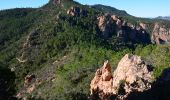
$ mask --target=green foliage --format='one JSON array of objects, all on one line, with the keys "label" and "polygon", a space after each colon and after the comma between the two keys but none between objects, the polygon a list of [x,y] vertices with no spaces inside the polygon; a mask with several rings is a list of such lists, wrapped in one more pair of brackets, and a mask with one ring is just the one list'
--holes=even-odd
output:
[{"label": "green foliage", "polygon": [[98,4],[91,7],[93,7],[93,8],[100,11],[100,12],[114,14],[112,15],[125,16],[130,16],[126,11],[120,10],[117,9],[109,6],[106,6]]},{"label": "green foliage", "polygon": [[164,69],[168,67],[170,67],[170,48],[169,44],[165,44],[167,45],[156,45],[158,46],[154,45],[142,46],[138,46],[135,51],[135,54],[139,55],[145,58],[148,62],[149,63],[155,67],[154,71],[154,75],[155,77],[159,77],[161,73],[163,70]]}]

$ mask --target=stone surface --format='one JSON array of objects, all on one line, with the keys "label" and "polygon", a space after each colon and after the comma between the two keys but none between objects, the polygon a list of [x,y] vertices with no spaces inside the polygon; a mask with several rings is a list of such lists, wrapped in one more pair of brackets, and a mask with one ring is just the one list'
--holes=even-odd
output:
[{"label": "stone surface", "polygon": [[111,16],[110,14],[106,14],[102,16],[99,16],[97,19],[97,23],[99,28],[102,33],[102,34],[100,35],[106,39],[110,37],[115,33],[116,33],[116,32],[115,28],[116,30],[115,26],[116,28],[116,23],[115,22],[117,21],[115,21],[117,19],[115,18],[114,18],[115,20],[112,20],[114,19],[111,18],[115,16]]},{"label": "stone surface", "polygon": [[147,25],[146,24],[141,22],[140,24],[139,22],[139,26],[143,29],[146,30],[147,29]]},{"label": "stone surface", "polygon": [[105,93],[112,93],[112,83],[113,79],[111,71],[111,68],[107,60],[102,67],[96,71],[96,73],[94,79],[92,80],[90,85],[91,89],[89,90],[91,90],[91,94],[93,94],[93,91],[96,91],[97,89],[101,90]]},{"label": "stone surface", "polygon": [[170,29],[165,27],[166,26],[159,24],[161,23],[155,23],[151,38],[152,42],[152,43],[157,44],[162,44],[169,43],[170,41]]},{"label": "stone surface", "polygon": [[80,16],[81,15],[85,17],[88,16],[88,11],[84,9],[79,8],[81,7],[72,6],[71,8],[67,10],[67,14],[73,16]]},{"label": "stone surface", "polygon": [[72,16],[76,16],[80,15],[80,8],[78,7],[70,7],[72,8],[68,9],[67,14],[71,15]]},{"label": "stone surface", "polygon": [[97,17],[97,22],[100,32],[101,32],[100,35],[105,39],[111,38],[113,36],[118,36],[116,37],[120,39],[124,42],[126,42],[130,41],[136,43],[136,42],[139,43],[144,43],[142,44],[150,43],[150,37],[148,33],[147,33],[145,29],[147,29],[147,28],[146,24],[142,23],[139,23],[139,25],[135,25],[128,23],[126,23],[128,22],[124,20],[123,21],[121,17],[114,15],[107,14]]},{"label": "stone surface", "polygon": [[[145,61],[141,59],[141,57],[134,55],[126,54],[120,61],[117,67],[112,76],[111,68],[107,60],[102,67],[96,71],[95,77],[94,78],[91,82],[90,87],[91,95],[93,96],[94,93],[99,93],[98,96],[103,97],[108,97],[109,94],[113,96],[116,96],[116,98],[121,99],[125,99],[130,94],[136,92],[142,92],[152,88],[151,87],[151,86],[153,82],[153,70],[151,66],[147,65]],[[102,95],[104,96],[101,96]],[[105,96],[106,95],[108,96]]]},{"label": "stone surface", "polygon": [[[134,92],[135,91],[142,92],[151,88],[151,84],[153,79],[152,72],[151,68],[148,67],[151,67],[147,65],[141,58],[141,57],[133,55],[126,54],[121,60],[118,65],[116,70],[114,71],[113,80],[113,88],[115,89],[114,94],[118,94],[118,90],[120,86],[120,84],[123,84],[126,93]],[[122,82],[124,83],[121,83]]]}]

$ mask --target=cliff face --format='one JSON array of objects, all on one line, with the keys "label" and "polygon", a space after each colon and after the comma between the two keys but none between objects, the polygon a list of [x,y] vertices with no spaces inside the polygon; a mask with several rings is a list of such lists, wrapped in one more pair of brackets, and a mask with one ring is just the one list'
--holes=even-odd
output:
[{"label": "cliff face", "polygon": [[117,36],[117,38],[118,38],[125,42],[130,41],[134,43],[144,43],[142,44],[150,43],[150,40],[149,33],[146,32],[146,24],[142,23],[141,23],[138,25],[134,25],[127,22],[120,17],[115,15],[106,14],[102,16],[100,16],[97,18],[98,26],[101,32],[101,36],[103,36],[105,40],[106,39],[107,39],[113,36]]},{"label": "cliff face", "polygon": [[87,17],[88,13],[88,11],[84,9],[79,8],[81,7],[72,6],[71,8],[67,10],[67,14],[71,16],[75,16],[73,17],[77,16],[81,16],[79,15],[86,17]]},{"label": "cliff face", "polygon": [[152,43],[157,44],[162,44],[169,43],[170,41],[170,30],[168,27],[167,29],[165,25],[161,25],[160,23],[155,23],[151,38],[152,42]]}]

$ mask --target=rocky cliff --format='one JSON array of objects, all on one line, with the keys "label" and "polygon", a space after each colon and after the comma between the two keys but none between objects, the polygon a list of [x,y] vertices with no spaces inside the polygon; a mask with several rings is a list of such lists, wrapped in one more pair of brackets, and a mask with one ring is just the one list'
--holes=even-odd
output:
[{"label": "rocky cliff", "polygon": [[161,25],[163,24],[156,22],[158,23],[155,23],[151,38],[152,42],[152,43],[157,44],[162,44],[169,43],[170,41],[170,28],[166,27],[166,25]]},{"label": "rocky cliff", "polygon": [[82,9],[79,7],[73,6],[67,10],[67,14],[73,16],[81,16],[79,15],[86,17],[88,15],[88,11],[84,9]]},{"label": "rocky cliff", "polygon": [[147,33],[146,28],[146,24],[142,23],[137,24],[139,25],[134,25],[130,23],[129,23],[121,18],[121,17],[114,15],[107,14],[100,16],[97,18],[98,26],[101,32],[101,34],[99,34],[105,38],[103,39],[107,39],[113,36],[117,36],[117,38],[118,38],[125,42],[130,41],[134,43],[141,43],[145,44],[150,43],[150,40],[149,33]]}]

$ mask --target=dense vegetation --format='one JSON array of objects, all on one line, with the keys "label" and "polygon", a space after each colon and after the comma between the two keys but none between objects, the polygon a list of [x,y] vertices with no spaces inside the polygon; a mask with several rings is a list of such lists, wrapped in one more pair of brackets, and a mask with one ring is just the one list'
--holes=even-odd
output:
[{"label": "dense vegetation", "polygon": [[[0,88],[0,99],[10,99],[14,95],[22,90],[23,90],[24,77],[28,74],[34,74],[42,80],[46,80],[41,75],[47,76],[51,74],[55,74],[55,80],[52,82],[45,81],[39,86],[36,89],[32,94],[24,94],[28,97],[34,99],[47,99],[72,100],[87,99],[89,92],[89,85],[91,80],[94,75],[95,70],[102,65],[105,60],[109,60],[112,66],[113,71],[117,65],[119,61],[126,53],[130,53],[139,55],[146,59],[149,63],[155,67],[155,77],[158,77],[163,69],[170,66],[170,45],[161,45],[157,46],[152,44],[148,45],[125,43],[120,46],[117,40],[107,41],[101,38],[99,34],[98,28],[96,24],[96,15],[101,14],[100,10],[100,6],[96,6],[96,8],[90,8],[86,6],[79,5],[78,3],[70,1],[62,1],[64,8],[57,6],[53,5],[51,2],[44,6],[40,8],[36,9],[29,8],[25,9],[17,9],[5,10],[0,12],[0,86],[3,86],[2,91]],[[87,17],[81,16],[76,16],[74,17],[67,15],[65,9],[69,8],[74,5],[75,5],[88,10],[89,13]],[[136,18],[127,14],[125,11],[121,12],[116,9],[109,10],[109,12],[113,13],[118,14],[132,23],[139,21],[146,21],[152,25],[154,21],[148,19]],[[101,13],[105,13],[110,7],[108,7]],[[24,61],[24,63],[18,61],[16,58],[18,58]],[[52,68],[51,73],[46,70]],[[5,89],[9,87],[7,92]],[[1,93],[4,93],[3,98]],[[53,62],[58,61],[57,64]]]}]

